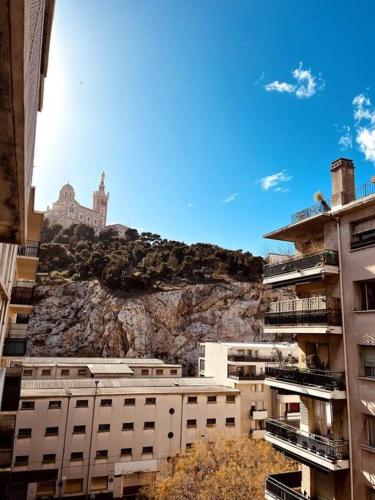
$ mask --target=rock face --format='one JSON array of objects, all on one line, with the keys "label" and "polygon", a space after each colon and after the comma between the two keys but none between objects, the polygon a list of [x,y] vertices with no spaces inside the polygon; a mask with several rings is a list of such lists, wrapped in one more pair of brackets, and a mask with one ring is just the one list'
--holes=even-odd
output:
[{"label": "rock face", "polygon": [[270,290],[258,283],[229,282],[216,284],[183,285],[177,288],[145,294],[115,295],[96,281],[38,286],[35,290],[36,303],[28,327],[28,356],[51,356],[156,357],[183,364],[186,375],[195,373],[197,363],[199,342],[206,340],[219,341],[233,341],[274,340],[263,334],[263,314],[268,308],[269,302],[279,299],[281,292]]}]

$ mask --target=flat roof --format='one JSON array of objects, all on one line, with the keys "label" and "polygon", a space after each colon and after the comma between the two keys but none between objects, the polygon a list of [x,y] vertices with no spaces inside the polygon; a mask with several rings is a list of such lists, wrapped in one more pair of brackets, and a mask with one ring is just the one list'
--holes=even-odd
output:
[{"label": "flat roof", "polygon": [[206,393],[207,392],[238,393],[238,390],[223,385],[215,379],[199,377],[187,378],[143,379],[115,378],[101,379],[96,379],[98,385],[96,386],[95,379],[38,379],[22,380],[21,387],[21,398],[25,398],[55,396],[66,397],[68,392],[71,396],[85,395],[90,396],[94,395],[96,390],[98,396],[108,395],[139,394],[189,393],[194,392]]},{"label": "flat roof", "polygon": [[102,364],[100,365],[111,364],[126,365],[130,366],[134,365],[151,366],[179,367],[182,365],[165,363],[165,361],[154,358],[107,358],[99,357],[101,358],[79,357],[25,357],[23,358],[13,358],[11,362],[18,362],[25,366],[46,365],[89,365]]},{"label": "flat roof", "polygon": [[289,349],[298,348],[298,344],[291,342],[280,342],[276,343],[270,342],[217,342],[207,341],[200,344],[216,344],[223,345],[230,348],[270,348]]},{"label": "flat roof", "polygon": [[98,374],[126,374],[133,375],[134,371],[126,364],[102,364],[99,363],[95,364],[87,364],[87,367],[92,374],[100,375]]}]

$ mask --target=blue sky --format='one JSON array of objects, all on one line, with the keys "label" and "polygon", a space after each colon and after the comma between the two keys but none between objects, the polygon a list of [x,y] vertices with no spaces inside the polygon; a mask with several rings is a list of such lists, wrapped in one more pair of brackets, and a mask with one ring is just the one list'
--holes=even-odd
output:
[{"label": "blue sky", "polygon": [[355,160],[357,184],[367,182],[375,172],[375,96],[373,59],[375,40],[372,36],[375,3],[356,1],[205,0],[59,0],[56,5],[43,112],[38,117],[34,181],[37,188],[37,208],[44,209],[56,199],[61,185],[69,180],[74,187],[79,203],[89,204],[101,172],[106,171],[106,185],[110,193],[109,222],[119,222],[147,231],[157,232],[165,237],[188,242],[211,242],[230,248],[262,253],[278,248],[261,241],[265,232],[287,224],[292,213],[314,203],[313,193],[320,190],[330,196],[329,163],[342,155]]}]

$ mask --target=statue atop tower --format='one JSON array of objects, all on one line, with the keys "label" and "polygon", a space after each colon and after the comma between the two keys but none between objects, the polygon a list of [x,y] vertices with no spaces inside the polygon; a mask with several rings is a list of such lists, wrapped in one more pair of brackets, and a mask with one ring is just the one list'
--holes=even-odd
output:
[{"label": "statue atop tower", "polygon": [[109,194],[105,192],[105,186],[104,182],[105,178],[105,174],[106,173],[102,172],[98,191],[94,191],[93,196],[93,211],[97,213],[102,227],[106,226],[107,213]]}]

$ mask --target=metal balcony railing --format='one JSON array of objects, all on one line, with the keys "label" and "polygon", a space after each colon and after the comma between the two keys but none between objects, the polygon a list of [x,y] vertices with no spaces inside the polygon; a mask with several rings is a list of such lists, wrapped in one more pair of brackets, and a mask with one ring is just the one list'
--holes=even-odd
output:
[{"label": "metal balcony railing", "polygon": [[11,467],[12,463],[12,459],[13,451],[12,449],[0,449],[0,468],[7,468]]},{"label": "metal balcony railing", "polygon": [[292,471],[294,472],[281,473],[277,474],[269,475],[266,480],[266,493],[279,500],[305,500],[308,498],[297,491],[300,490],[301,486],[302,479],[302,475],[301,471]]},{"label": "metal balcony railing", "polygon": [[267,377],[275,378],[277,380],[289,382],[296,384],[305,386],[320,387],[327,390],[345,390],[345,374],[342,372],[332,372],[324,370],[308,369],[301,368],[294,366],[272,365],[265,366],[265,373]]},{"label": "metal balcony railing", "polygon": [[16,286],[12,288],[11,299],[11,303],[13,304],[28,305],[32,305],[33,301],[33,287],[16,285]]},{"label": "metal balcony railing", "polygon": [[20,246],[19,245],[17,254],[21,256],[34,257],[38,257],[39,255],[39,242],[33,241],[27,241],[26,245]]},{"label": "metal balcony railing", "polygon": [[291,258],[280,263],[268,264],[264,266],[264,276],[265,278],[288,273],[316,267],[320,267],[324,265],[339,266],[338,255],[337,251],[324,250]]},{"label": "metal balcony railing", "polygon": [[25,338],[21,339],[13,338],[7,338],[4,340],[3,351],[3,356],[25,356],[26,352],[26,350],[27,342]]},{"label": "metal balcony railing", "polygon": [[228,377],[237,380],[262,380],[265,378],[265,374],[249,374],[243,373],[245,374],[233,373],[228,373]]},{"label": "metal balcony railing", "polygon": [[343,460],[348,458],[348,441],[344,440],[333,440],[326,437],[303,431],[291,425],[288,425],[284,420],[268,419],[266,421],[266,432],[293,445],[309,451],[329,460],[333,463],[337,463],[337,460]]},{"label": "metal balcony railing", "polygon": [[229,354],[228,357],[228,361],[243,362],[263,362],[270,361],[271,357],[271,356],[266,357],[264,356],[255,356],[247,355],[233,354]]}]

